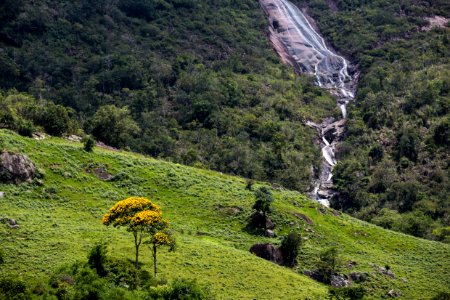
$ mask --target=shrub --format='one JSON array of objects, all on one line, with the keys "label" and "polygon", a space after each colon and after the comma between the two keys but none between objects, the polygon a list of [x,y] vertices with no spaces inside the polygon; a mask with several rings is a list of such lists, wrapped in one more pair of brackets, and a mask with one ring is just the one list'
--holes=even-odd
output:
[{"label": "shrub", "polygon": [[155,299],[163,299],[178,300],[176,299],[197,300],[211,299],[213,298],[207,289],[201,287],[195,280],[177,279],[167,288],[158,288],[150,290],[150,295]]},{"label": "shrub", "polygon": [[101,276],[105,276],[107,273],[106,269],[107,257],[107,248],[105,244],[99,243],[92,248],[88,256],[88,263],[91,268],[95,269],[98,275]]},{"label": "shrub", "polygon": [[283,254],[284,264],[291,267],[295,265],[296,263],[296,259],[298,255],[300,246],[301,246],[301,235],[295,232],[292,232],[283,238],[280,248]]},{"label": "shrub", "polygon": [[340,267],[340,259],[337,247],[332,247],[320,253],[319,258],[319,262],[317,263],[317,267],[318,279],[323,282],[328,284],[331,280],[331,276],[337,273]]},{"label": "shrub", "polygon": [[3,296],[7,299],[27,299],[29,295],[29,292],[24,282],[20,280],[16,279],[8,278],[4,278],[0,280],[0,300],[2,295]]},{"label": "shrub", "polygon": [[88,136],[83,140],[84,146],[84,150],[87,152],[92,152],[94,147],[96,143],[94,138],[92,136]]},{"label": "shrub", "polygon": [[342,288],[330,288],[329,291],[328,295],[328,299],[332,300],[333,299],[341,300],[347,299],[354,300],[363,299],[365,294],[364,288],[360,287],[344,287]]}]

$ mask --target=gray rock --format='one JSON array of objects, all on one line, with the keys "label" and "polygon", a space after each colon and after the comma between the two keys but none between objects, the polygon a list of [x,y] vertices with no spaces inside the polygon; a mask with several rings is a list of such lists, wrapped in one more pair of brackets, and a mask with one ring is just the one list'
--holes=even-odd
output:
[{"label": "gray rock", "polygon": [[31,182],[36,174],[36,168],[32,161],[25,155],[9,153],[10,152],[2,152],[0,156],[0,182],[13,183],[18,184],[24,182]]},{"label": "gray rock", "polygon": [[280,265],[283,264],[284,259],[281,250],[269,243],[265,243],[267,244],[255,244],[250,248],[250,252],[256,255],[257,256],[262,258]]},{"label": "gray rock", "polygon": [[3,198],[5,194],[3,193],[5,192],[0,192],[0,198]]},{"label": "gray rock", "polygon": [[347,287],[349,284],[349,282],[344,276],[340,275],[332,275],[331,278],[331,286],[336,287]]},{"label": "gray rock", "polygon": [[352,272],[350,275],[350,279],[355,282],[358,283],[364,282],[369,276],[369,274],[368,273]]},{"label": "gray rock", "polygon": [[401,293],[392,289],[386,294],[389,296],[393,298],[396,298],[401,297]]},{"label": "gray rock", "polygon": [[267,229],[264,234],[265,236],[271,238],[275,237],[275,235],[273,231],[269,229]]},{"label": "gray rock", "polygon": [[266,229],[273,230],[275,227],[275,223],[273,223],[273,221],[268,217],[267,216],[266,223]]}]

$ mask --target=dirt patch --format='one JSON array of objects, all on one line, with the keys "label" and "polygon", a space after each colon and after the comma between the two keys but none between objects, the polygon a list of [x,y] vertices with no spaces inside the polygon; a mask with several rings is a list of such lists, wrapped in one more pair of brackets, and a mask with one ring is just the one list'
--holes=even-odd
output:
[{"label": "dirt patch", "polygon": [[86,172],[94,174],[99,178],[106,181],[111,180],[113,177],[108,171],[106,167],[104,166],[100,166],[90,165],[86,168]]},{"label": "dirt patch", "polygon": [[312,225],[314,225],[314,222],[307,216],[303,214],[299,213],[293,213],[293,215],[300,219],[304,220],[307,224]]},{"label": "dirt patch", "polygon": [[113,151],[119,151],[118,149],[111,146],[109,146],[102,142],[97,142],[96,145],[97,147]]},{"label": "dirt patch", "polygon": [[432,17],[428,17],[424,19],[429,22],[429,25],[425,26],[420,29],[423,31],[429,31],[433,29],[434,28],[445,28],[449,22],[450,20],[450,19],[440,16],[436,16]]},{"label": "dirt patch", "polygon": [[113,176],[107,172],[106,168],[102,167],[101,167],[93,169],[93,172],[97,177],[103,180],[110,180]]},{"label": "dirt patch", "polygon": [[240,214],[243,210],[243,208],[236,206],[227,206],[217,205],[216,208],[222,213],[226,215],[235,215]]},{"label": "dirt patch", "polygon": [[342,215],[341,214],[339,211],[333,210],[331,212],[334,216],[338,217]]}]

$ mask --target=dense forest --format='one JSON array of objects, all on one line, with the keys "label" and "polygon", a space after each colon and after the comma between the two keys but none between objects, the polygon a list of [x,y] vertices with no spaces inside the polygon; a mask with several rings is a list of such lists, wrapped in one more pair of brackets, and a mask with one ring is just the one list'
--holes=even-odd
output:
[{"label": "dense forest", "polygon": [[449,156],[450,130],[450,33],[448,28],[423,29],[428,23],[425,18],[437,15],[449,18],[450,14],[450,5],[448,1],[337,1],[313,0],[301,5],[309,5],[311,15],[316,19],[322,32],[335,48],[348,57],[356,64],[362,73],[356,100],[350,108],[347,137],[340,147],[338,154],[339,163],[335,170],[335,183],[340,195],[334,199],[333,206],[384,227],[423,237],[441,240],[449,242],[450,234]]},{"label": "dense forest", "polygon": [[[24,135],[43,130],[52,135],[91,134],[98,140],[115,147],[124,148],[181,163],[275,183],[302,191],[307,191],[320,166],[320,149],[314,145],[315,132],[302,124],[306,119],[320,123],[325,117],[340,115],[334,99],[326,92],[313,85],[311,78],[296,75],[278,59],[265,35],[267,22],[256,0],[145,0],[57,1],[7,0],[0,3],[0,127],[14,129]],[[448,242],[450,233],[449,163],[450,39],[448,28],[420,30],[429,23],[424,18],[436,15],[450,17],[450,6],[446,0],[427,1],[295,0],[316,20],[321,32],[334,47],[353,62],[362,73],[355,102],[350,106],[347,135],[338,152],[339,163],[335,169],[334,181],[339,194],[333,201],[333,206],[381,226],[419,236]]]},{"label": "dense forest", "polygon": [[[0,85],[3,90],[2,127],[15,128],[26,134],[34,130],[31,125],[43,127],[50,134],[76,133],[80,129],[108,145],[124,148],[181,163],[262,180],[268,180],[290,188],[307,191],[315,174],[311,166],[320,167],[320,150],[313,145],[314,131],[303,125],[302,121],[308,119],[319,121],[329,114],[337,114],[334,100],[325,92],[312,85],[309,78],[295,76],[291,70],[280,63],[265,36],[266,20],[256,1],[126,0],[112,1],[46,1],[8,0],[2,2],[0,21]],[[73,120],[72,125],[49,130],[49,124],[67,124],[67,118]],[[45,112],[48,108],[61,113]]]}]

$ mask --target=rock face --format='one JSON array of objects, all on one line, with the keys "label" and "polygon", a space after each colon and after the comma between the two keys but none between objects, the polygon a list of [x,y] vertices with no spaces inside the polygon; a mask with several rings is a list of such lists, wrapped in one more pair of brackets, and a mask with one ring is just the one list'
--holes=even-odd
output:
[{"label": "rock face", "polygon": [[250,252],[256,255],[257,256],[275,263],[281,265],[283,264],[283,255],[280,249],[269,243],[265,243],[267,244],[257,244],[253,245],[250,249]]},{"label": "rock face", "polygon": [[266,231],[265,229],[264,235],[267,237],[271,238],[275,237],[275,235],[273,231],[269,229],[267,229]]},{"label": "rock face", "polygon": [[0,156],[0,182],[12,183],[19,184],[23,182],[30,182],[35,177],[36,173],[36,168],[32,161],[25,155],[9,153],[10,152],[2,152]]},{"label": "rock face", "polygon": [[347,287],[349,284],[349,282],[344,276],[340,275],[332,275],[331,278],[331,283],[330,281],[331,286],[336,287]]}]

